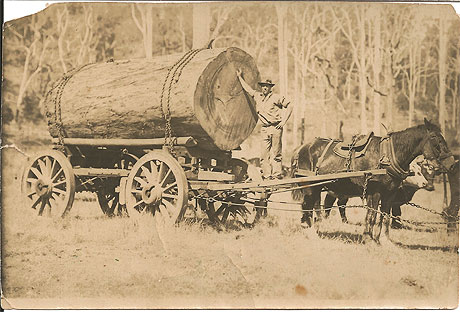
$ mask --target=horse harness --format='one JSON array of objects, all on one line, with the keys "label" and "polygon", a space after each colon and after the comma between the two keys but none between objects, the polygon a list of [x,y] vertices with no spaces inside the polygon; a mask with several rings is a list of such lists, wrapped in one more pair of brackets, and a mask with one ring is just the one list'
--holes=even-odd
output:
[{"label": "horse harness", "polygon": [[[314,170],[316,175],[321,167],[327,153],[332,147],[335,154],[340,157],[346,159],[345,168],[347,172],[352,170],[351,166],[353,158],[358,158],[365,155],[371,139],[374,135],[372,131],[370,134],[353,136],[351,144],[345,143],[345,142],[332,139],[327,139],[328,143],[319,158]],[[393,140],[390,135],[380,139],[379,146],[379,151],[380,155],[378,167],[386,169],[390,176],[401,181],[407,178],[410,174],[410,170],[404,170],[399,163],[395,155]]]},{"label": "horse harness", "polygon": [[390,134],[388,136],[381,138],[380,143],[379,152],[380,150],[379,167],[386,169],[388,174],[392,177],[402,181],[407,178],[410,174],[410,170],[404,170],[400,165],[395,155],[393,140]]}]

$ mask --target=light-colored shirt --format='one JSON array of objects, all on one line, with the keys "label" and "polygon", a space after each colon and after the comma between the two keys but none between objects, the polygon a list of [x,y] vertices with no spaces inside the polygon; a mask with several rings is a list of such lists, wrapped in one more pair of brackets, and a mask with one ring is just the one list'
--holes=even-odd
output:
[{"label": "light-colored shirt", "polygon": [[264,126],[269,126],[278,124],[282,119],[282,109],[287,107],[291,103],[285,97],[271,92],[265,97],[263,93],[255,91],[251,95],[254,99],[256,103],[256,107],[259,117],[259,118]]}]

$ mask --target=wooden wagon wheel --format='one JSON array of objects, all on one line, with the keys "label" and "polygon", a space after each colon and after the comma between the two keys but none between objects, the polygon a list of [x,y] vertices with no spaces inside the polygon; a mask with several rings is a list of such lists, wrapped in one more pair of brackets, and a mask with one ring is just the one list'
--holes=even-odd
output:
[{"label": "wooden wagon wheel", "polygon": [[75,178],[71,164],[65,155],[58,151],[52,150],[47,152],[37,155],[29,164],[24,171],[22,177],[21,190],[27,207],[37,210],[39,216],[44,214],[55,217],[64,217],[70,210],[74,201],[75,191]]},{"label": "wooden wagon wheel", "polygon": [[[126,205],[120,203],[120,193],[115,190],[120,185],[120,178],[112,178],[104,181],[102,187],[96,191],[99,205],[103,213],[108,216],[112,216],[116,215],[121,216],[126,210]],[[134,155],[130,154],[123,154],[121,158],[114,164],[114,169],[131,169],[137,161],[138,157]]]},{"label": "wooden wagon wheel", "polygon": [[188,198],[188,185],[184,171],[180,164],[170,154],[165,151],[154,150],[140,158],[131,170],[127,180],[126,191],[126,206],[129,216],[134,216],[146,213],[152,213],[155,217],[159,217],[166,225],[171,225],[180,221],[183,217],[186,210]]},{"label": "wooden wagon wheel", "polygon": [[[251,225],[256,219],[257,210],[251,207],[247,207],[242,199],[244,194],[241,192],[224,193],[218,194],[209,193],[210,197],[215,197],[216,202],[212,201],[207,202],[203,200],[199,203],[204,207],[209,219],[215,223],[226,224],[238,223],[245,225]],[[248,177],[248,171],[249,163],[246,161],[241,159],[233,158],[230,162],[230,171],[235,177],[235,182],[240,182],[245,181]]]}]

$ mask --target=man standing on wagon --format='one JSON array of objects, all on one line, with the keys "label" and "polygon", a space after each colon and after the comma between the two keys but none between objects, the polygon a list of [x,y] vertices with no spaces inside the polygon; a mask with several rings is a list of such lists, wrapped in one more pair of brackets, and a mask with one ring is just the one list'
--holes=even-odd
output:
[{"label": "man standing on wagon", "polygon": [[261,154],[263,177],[271,179],[275,178],[278,179],[282,178],[282,138],[283,128],[292,113],[292,104],[283,96],[273,93],[272,89],[275,84],[270,80],[266,80],[258,83],[261,88],[262,93],[252,89],[243,79],[241,69],[238,69],[236,73],[239,80],[244,90],[253,97],[256,103],[256,107],[259,118],[262,124],[261,132],[262,138],[262,156]]}]

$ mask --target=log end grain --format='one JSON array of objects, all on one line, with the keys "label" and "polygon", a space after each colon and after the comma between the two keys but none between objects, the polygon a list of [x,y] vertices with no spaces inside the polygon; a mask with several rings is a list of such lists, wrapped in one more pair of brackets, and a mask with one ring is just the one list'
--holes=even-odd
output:
[{"label": "log end grain", "polygon": [[199,78],[194,96],[194,103],[195,115],[203,128],[213,140],[214,144],[220,149],[225,150],[231,150],[237,148],[252,132],[257,122],[257,117],[254,100],[243,89],[236,75],[236,71],[239,67],[243,72],[245,81],[255,89],[257,84],[260,79],[260,75],[254,60],[251,56],[242,50],[237,48],[228,48],[217,56],[213,61],[209,63]]}]

